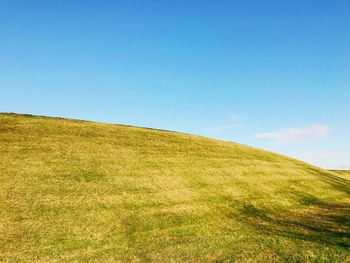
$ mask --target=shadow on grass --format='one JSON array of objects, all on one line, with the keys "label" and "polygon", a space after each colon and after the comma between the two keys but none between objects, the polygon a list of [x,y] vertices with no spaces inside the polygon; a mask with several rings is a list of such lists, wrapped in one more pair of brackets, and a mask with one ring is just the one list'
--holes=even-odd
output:
[{"label": "shadow on grass", "polygon": [[341,247],[346,249],[350,248],[350,209],[349,205],[341,204],[327,204],[307,194],[300,201],[310,207],[302,213],[272,213],[258,208],[250,204],[241,205],[240,213],[244,216],[244,220],[248,220],[251,225],[259,231],[269,235],[274,235],[281,236],[293,239],[303,240]]},{"label": "shadow on grass", "polygon": [[[269,235],[274,235],[281,236],[296,240],[303,240],[316,243],[330,245],[345,249],[350,249],[350,203],[328,203],[308,193],[296,192],[291,192],[291,194],[298,198],[300,203],[305,209],[298,212],[280,212],[261,209],[251,204],[241,204],[240,212],[244,219],[249,221],[250,225],[259,231]],[[335,190],[350,196],[350,180],[337,176],[334,172],[324,171],[315,168],[305,167],[310,172],[317,176],[324,182],[330,186]]]},{"label": "shadow on grass", "polygon": [[350,196],[350,179],[346,179],[336,175],[334,171],[323,171],[315,168],[309,167],[305,167],[308,171],[317,176],[324,182],[326,183],[332,187],[336,190],[344,193]]},{"label": "shadow on grass", "polygon": [[322,173],[321,175],[321,179],[325,182],[332,186],[334,188],[339,191],[341,191],[349,195],[350,197],[350,180],[345,179],[337,176],[335,176],[329,173]]}]

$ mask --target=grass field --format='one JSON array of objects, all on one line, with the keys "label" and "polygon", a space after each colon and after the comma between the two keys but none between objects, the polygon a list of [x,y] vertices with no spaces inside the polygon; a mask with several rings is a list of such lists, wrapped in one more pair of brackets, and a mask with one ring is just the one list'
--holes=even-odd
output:
[{"label": "grass field", "polygon": [[276,262],[280,261],[299,262],[350,262],[350,172],[327,171],[284,156],[237,144],[196,136],[158,130],[64,119],[0,113],[0,262],[149,262],[176,262],[180,261],[197,262]]}]

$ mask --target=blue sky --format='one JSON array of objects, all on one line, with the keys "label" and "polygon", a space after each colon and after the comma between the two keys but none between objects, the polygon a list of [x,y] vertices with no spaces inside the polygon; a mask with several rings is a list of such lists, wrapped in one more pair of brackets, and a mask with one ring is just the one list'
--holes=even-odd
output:
[{"label": "blue sky", "polygon": [[298,0],[293,1],[265,0],[218,1],[200,0],[106,1],[0,0],[0,111],[67,117],[113,123],[118,123],[167,129],[202,135],[250,145],[286,154],[326,168],[350,168],[350,1]]}]

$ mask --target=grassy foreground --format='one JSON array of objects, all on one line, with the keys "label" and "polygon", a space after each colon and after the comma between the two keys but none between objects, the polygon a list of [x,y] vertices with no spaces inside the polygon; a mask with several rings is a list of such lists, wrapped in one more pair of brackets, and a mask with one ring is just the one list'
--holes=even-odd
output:
[{"label": "grassy foreground", "polygon": [[302,262],[350,262],[350,173],[323,170],[305,163],[276,154],[237,144],[189,135],[150,129],[63,119],[11,114],[0,114],[0,262],[64,262],[77,261],[102,262],[176,262],[180,261],[197,262],[275,262],[279,261]]}]

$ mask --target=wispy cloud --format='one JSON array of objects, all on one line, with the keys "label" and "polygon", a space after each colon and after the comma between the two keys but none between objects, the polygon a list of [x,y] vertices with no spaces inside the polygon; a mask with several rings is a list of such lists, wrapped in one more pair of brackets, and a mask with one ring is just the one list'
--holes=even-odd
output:
[{"label": "wispy cloud", "polygon": [[229,119],[234,122],[236,122],[240,121],[241,118],[240,115],[236,114],[230,114]]},{"label": "wispy cloud", "polygon": [[219,126],[212,127],[208,129],[211,132],[223,132],[233,130],[239,128],[244,127],[244,125],[240,123],[240,116],[236,114],[230,114],[228,117],[228,124]]},{"label": "wispy cloud", "polygon": [[317,124],[319,125],[313,125],[308,127],[296,128],[288,128],[273,132],[255,134],[253,137],[261,139],[269,139],[274,141],[283,142],[301,142],[316,139],[322,138],[328,135],[331,129],[327,126],[322,124]]},{"label": "wispy cloud", "polygon": [[213,131],[217,131],[217,132],[221,131],[225,131],[232,130],[238,128],[244,127],[244,125],[240,124],[234,124],[230,125],[226,125],[214,127],[209,130]]}]

